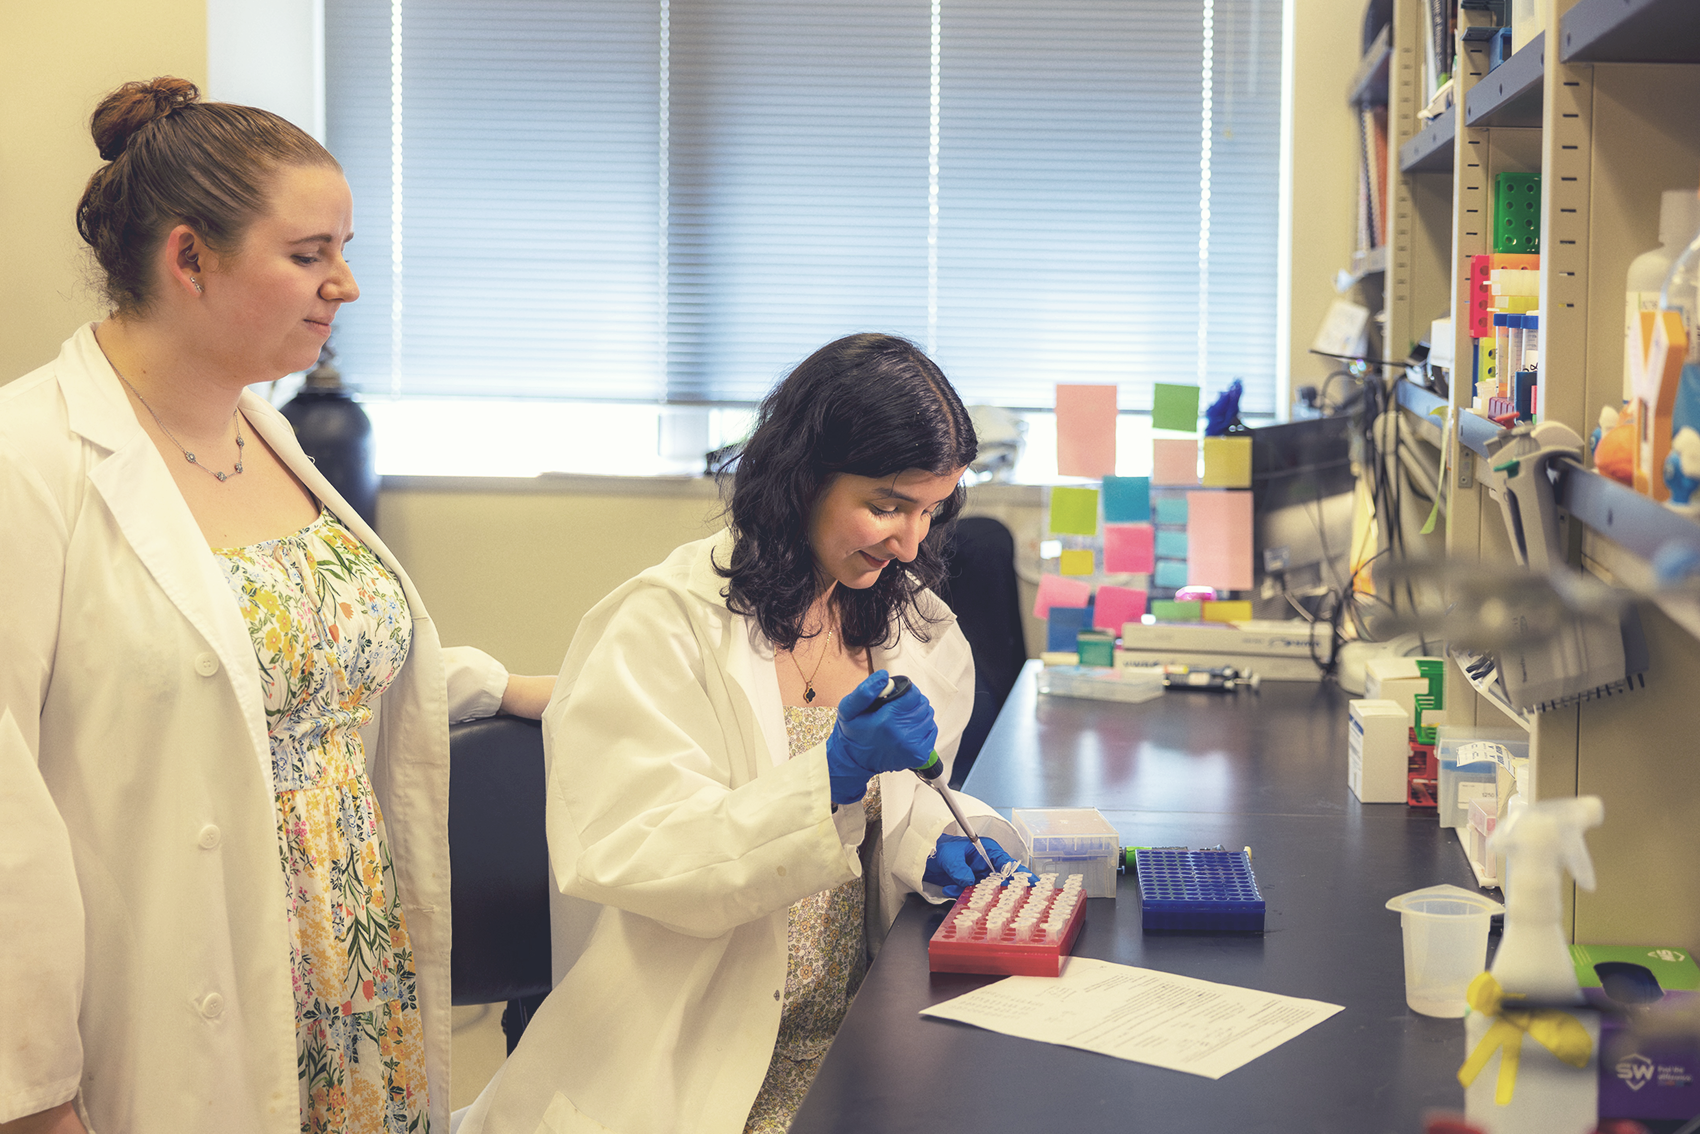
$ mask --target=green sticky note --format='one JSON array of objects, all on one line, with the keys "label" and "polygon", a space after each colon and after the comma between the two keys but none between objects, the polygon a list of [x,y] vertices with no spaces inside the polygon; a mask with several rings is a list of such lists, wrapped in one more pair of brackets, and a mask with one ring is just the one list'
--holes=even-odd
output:
[{"label": "green sticky note", "polygon": [[1200,393],[1199,387],[1157,383],[1153,387],[1152,428],[1192,432],[1196,431]]},{"label": "green sticky note", "polygon": [[1051,490],[1050,515],[1050,532],[1060,534],[1094,535],[1097,531],[1097,519],[1099,490],[1091,488],[1056,487]]},{"label": "green sticky note", "polygon": [[1168,600],[1153,600],[1150,605],[1151,612],[1155,620],[1161,622],[1190,621],[1201,621],[1203,604],[1199,601],[1183,602]]}]

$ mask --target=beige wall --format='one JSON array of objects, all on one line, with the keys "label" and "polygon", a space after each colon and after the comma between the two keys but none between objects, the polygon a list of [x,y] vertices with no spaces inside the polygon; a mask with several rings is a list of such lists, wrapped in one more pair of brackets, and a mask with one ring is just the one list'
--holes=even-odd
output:
[{"label": "beige wall", "polygon": [[68,4],[39,3],[34,0],[2,0],[0,20],[8,46],[0,123],[0,236],[10,258],[9,269],[0,274],[0,312],[5,312],[0,342],[0,382],[8,381],[50,360],[77,324],[102,315],[104,306],[90,280],[85,247],[75,233],[74,208],[88,177],[100,162],[88,132],[88,117],[101,96],[124,81],[173,73],[204,85],[207,71],[206,0],[82,0]]},{"label": "beige wall", "polygon": [[1351,267],[1357,203],[1358,126],[1355,113],[1347,104],[1347,88],[1361,55],[1363,0],[1288,0],[1294,5],[1292,226],[1290,343],[1289,360],[1291,388],[1320,384],[1334,368],[1328,361],[1309,354],[1307,350],[1336,294],[1332,283],[1338,270]]},{"label": "beige wall", "polygon": [[[718,530],[719,501],[707,480],[559,477],[534,480],[472,480],[389,478],[379,499],[378,529],[384,540],[408,568],[445,643],[475,645],[500,658],[513,672],[557,672],[578,621],[592,606],[621,583],[662,559],[677,545]],[[1042,489],[995,486],[972,491],[969,514],[996,516],[1012,529],[1025,575],[1036,576],[1038,539],[1045,517]],[[1042,639],[1043,624],[1027,617],[1030,653]],[[1032,608],[1034,583],[1022,583],[1023,614]]]}]

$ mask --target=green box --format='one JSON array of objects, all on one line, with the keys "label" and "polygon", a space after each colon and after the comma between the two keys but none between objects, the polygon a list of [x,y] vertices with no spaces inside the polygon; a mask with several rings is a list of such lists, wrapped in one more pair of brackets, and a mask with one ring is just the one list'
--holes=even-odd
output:
[{"label": "green box", "polygon": [[1150,611],[1157,622],[1183,621],[1202,621],[1202,601],[1193,601],[1153,600],[1150,604]]},{"label": "green box", "polygon": [[1493,249],[1495,253],[1536,254],[1540,252],[1541,196],[1541,175],[1537,173],[1499,173],[1495,178],[1493,209],[1494,215]]},{"label": "green box", "polygon": [[1095,631],[1082,631],[1077,636],[1077,649],[1080,664],[1084,666],[1096,666],[1109,667],[1115,664],[1114,653],[1115,635],[1109,632]]}]

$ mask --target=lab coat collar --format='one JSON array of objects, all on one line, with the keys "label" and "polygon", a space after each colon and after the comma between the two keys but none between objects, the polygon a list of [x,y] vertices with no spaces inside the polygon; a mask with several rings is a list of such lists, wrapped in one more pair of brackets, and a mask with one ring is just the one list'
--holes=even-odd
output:
[{"label": "lab coat collar", "polygon": [[[71,430],[109,455],[96,463],[89,476],[126,538],[167,596],[210,644],[240,697],[257,758],[269,785],[272,775],[270,748],[252,643],[236,603],[224,600],[229,590],[215,557],[206,553],[206,540],[173,481],[161,454],[139,423],[117,375],[98,344],[90,322],[64,343],[56,370]],[[400,580],[415,624],[429,618],[410,579],[372,528],[329,483],[301,448],[287,419],[251,389],[243,391],[238,404],[245,419],[316,499],[330,509]]]},{"label": "lab coat collar", "polygon": [[177,488],[159,451],[137,420],[115,372],[97,343],[91,322],[74,335],[62,349],[57,375],[71,431],[108,455],[93,464],[88,480],[104,501],[124,537],[165,594],[212,648],[241,702],[255,757],[266,783],[272,784],[272,766],[263,700],[248,632],[203,534]]},{"label": "lab coat collar", "polygon": [[[789,748],[783,725],[783,709],[778,687],[775,650],[753,619],[728,618],[727,668],[752,702],[775,764],[788,760]],[[895,644],[870,651],[873,668],[907,675],[922,688],[952,694],[957,686],[936,665],[932,654],[956,616],[930,590],[920,595],[919,608],[936,620],[926,642],[901,627]],[[701,543],[684,582],[686,591],[713,609],[728,612],[724,593],[728,581],[714,569],[730,563],[733,539],[730,529],[724,529]]]}]

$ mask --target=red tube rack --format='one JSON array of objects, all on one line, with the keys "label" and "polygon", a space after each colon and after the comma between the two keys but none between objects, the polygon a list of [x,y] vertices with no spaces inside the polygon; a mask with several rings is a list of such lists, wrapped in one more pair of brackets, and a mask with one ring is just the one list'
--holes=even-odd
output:
[{"label": "red tube rack", "polygon": [[[971,890],[960,896],[932,937],[928,947],[930,971],[1009,975],[1058,976],[1083,924],[1087,899],[1082,895],[1061,931],[1055,935],[1035,925],[1032,941],[1018,941],[1013,924],[1006,925],[998,939],[987,938],[986,913],[990,906],[979,911],[974,926],[965,937],[956,928],[957,915],[970,909]],[[1030,893],[1015,908],[1022,911],[1032,901],[1044,901],[1042,912],[1047,913],[1062,891],[1052,889],[1042,900]],[[1010,888],[1006,883],[994,896],[994,901]]]}]

